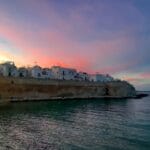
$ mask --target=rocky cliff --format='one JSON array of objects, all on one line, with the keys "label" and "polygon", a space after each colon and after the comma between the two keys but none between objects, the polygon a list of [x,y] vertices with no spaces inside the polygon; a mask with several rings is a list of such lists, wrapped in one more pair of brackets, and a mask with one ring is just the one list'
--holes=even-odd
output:
[{"label": "rocky cliff", "polygon": [[1,99],[9,99],[13,101],[18,100],[29,100],[50,99],[65,98],[63,99],[74,98],[88,98],[92,97],[96,98],[103,97],[112,97],[116,98],[121,97],[132,97],[136,96],[136,92],[134,87],[128,83],[126,82],[115,82],[103,83],[85,82],[69,81],[49,80],[28,79],[22,78],[8,78],[0,77],[0,95]]},{"label": "rocky cliff", "polygon": [[129,97],[136,96],[136,91],[134,87],[132,85],[125,81],[122,81],[118,82],[111,82],[107,84],[106,83],[106,87],[108,90],[108,95],[113,97],[117,96],[122,97]]}]

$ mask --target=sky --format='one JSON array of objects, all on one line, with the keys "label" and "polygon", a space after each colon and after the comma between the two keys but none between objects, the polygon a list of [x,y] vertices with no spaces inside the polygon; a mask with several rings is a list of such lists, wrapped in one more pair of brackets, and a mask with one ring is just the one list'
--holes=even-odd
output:
[{"label": "sky", "polygon": [[0,62],[8,61],[9,60],[15,62],[17,66],[32,66],[37,64],[43,67],[50,67],[54,65],[59,65],[65,67],[75,68],[80,71],[85,71],[89,73],[108,73],[114,77],[129,81],[131,83],[135,86],[137,90],[150,90],[150,58],[149,60],[150,52],[150,0],[0,0]]}]

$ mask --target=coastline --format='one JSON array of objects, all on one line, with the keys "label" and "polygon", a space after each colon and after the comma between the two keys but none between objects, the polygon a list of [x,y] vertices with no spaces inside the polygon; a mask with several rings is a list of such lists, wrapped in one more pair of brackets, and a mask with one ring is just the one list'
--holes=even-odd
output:
[{"label": "coastline", "polygon": [[61,101],[66,100],[89,100],[87,99],[99,100],[103,99],[107,100],[114,99],[118,100],[129,99],[140,99],[144,97],[148,97],[150,95],[148,94],[144,94],[143,93],[139,94],[135,95],[137,96],[127,97],[111,96],[107,96],[91,97],[57,97],[43,98],[44,99],[38,98],[19,98],[5,99],[1,100],[3,99],[0,99],[0,105],[3,104],[7,104],[11,102],[11,103],[18,102],[37,102],[44,101],[48,101],[63,100]]},{"label": "coastline", "polygon": [[98,97],[58,97],[44,98],[46,99],[42,98],[44,99],[38,98],[34,99],[36,98],[29,98],[25,99],[27,98],[19,99],[11,99],[8,101],[13,102],[23,102],[36,101],[34,102],[39,101],[44,101],[59,100],[82,100],[87,99],[85,100],[90,99],[125,99],[129,98],[127,99],[134,98],[138,98],[136,96],[134,97],[121,97],[117,96],[119,97],[115,96],[117,97],[107,96],[102,96]]},{"label": "coastline", "polygon": [[103,99],[109,99],[107,100],[112,99],[117,99],[115,100],[120,99],[134,99],[132,98],[137,99],[141,99],[141,98],[149,96],[149,94],[145,94],[141,92],[142,93],[137,94],[136,96],[128,97],[112,96],[106,96],[92,97],[94,96],[90,97],[52,97],[43,99],[39,98],[30,98],[14,99],[10,99],[6,101],[13,102],[26,102],[35,101],[33,102],[40,101],[44,101],[59,100],[81,100],[96,99],[100,99],[98,100]]}]

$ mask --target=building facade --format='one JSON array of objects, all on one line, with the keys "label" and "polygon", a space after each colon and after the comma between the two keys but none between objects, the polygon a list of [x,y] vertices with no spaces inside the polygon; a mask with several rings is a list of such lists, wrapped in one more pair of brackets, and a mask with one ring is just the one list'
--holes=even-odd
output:
[{"label": "building facade", "polygon": [[21,77],[29,77],[29,73],[28,69],[24,67],[20,67],[19,69],[18,67],[18,76]]},{"label": "building facade", "polygon": [[90,75],[90,79],[89,77],[90,81],[95,82],[110,82],[114,80],[112,76],[111,78],[111,76],[107,74],[108,75],[98,74],[92,74],[94,75]]},{"label": "building facade", "polygon": [[14,63],[15,62],[8,61],[10,62],[6,62],[2,64],[0,64],[0,71],[3,76],[10,77],[18,77],[18,72],[17,68]]},{"label": "building facade", "polygon": [[34,78],[42,78],[42,68],[39,66],[35,66],[31,68],[30,69],[30,76]]},{"label": "building facade", "polygon": [[77,70],[75,69],[62,67],[58,66],[54,66],[50,68],[40,68],[42,67],[35,65],[37,66],[27,68],[23,67],[18,68],[18,70],[14,63],[15,62],[6,62],[2,64],[0,64],[0,76],[13,77],[28,77],[44,79],[49,79],[66,80],[84,81],[99,82],[109,82],[116,81],[114,78],[107,74],[106,75],[97,73],[97,74],[90,75],[85,72],[77,72]]},{"label": "building facade", "polygon": [[76,77],[77,71],[74,69],[66,68],[57,66],[54,66],[51,68],[54,79],[65,80],[75,80],[75,75]]},{"label": "building facade", "polygon": [[48,68],[43,68],[42,71],[41,78],[46,79],[54,79],[52,72],[52,70]]},{"label": "building facade", "polygon": [[79,72],[77,75],[77,80],[82,81],[89,81],[89,74],[88,74],[85,72]]}]

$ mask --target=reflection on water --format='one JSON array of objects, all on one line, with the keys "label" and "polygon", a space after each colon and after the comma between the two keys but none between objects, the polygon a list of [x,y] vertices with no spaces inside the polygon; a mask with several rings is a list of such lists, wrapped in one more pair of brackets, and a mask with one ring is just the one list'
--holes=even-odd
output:
[{"label": "reflection on water", "polygon": [[75,100],[40,102],[14,103],[0,107],[0,150],[6,150],[10,149],[21,150],[51,150],[59,149],[74,150],[87,149],[91,150],[108,149],[129,149],[133,150],[150,149],[150,96],[142,99],[118,100],[91,100]]}]

